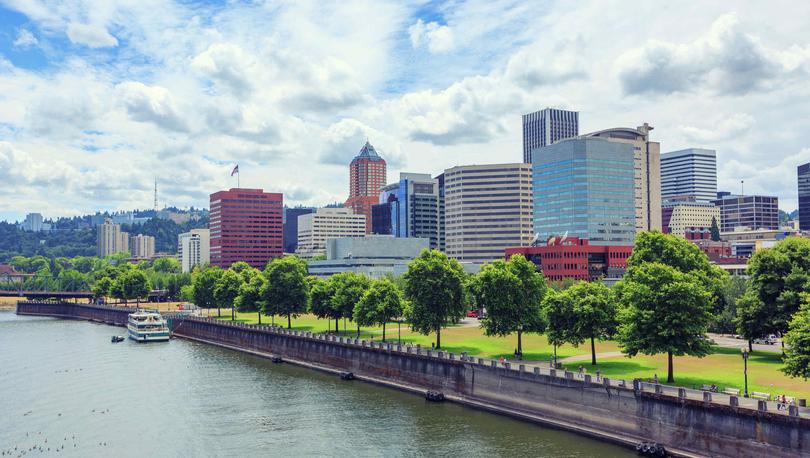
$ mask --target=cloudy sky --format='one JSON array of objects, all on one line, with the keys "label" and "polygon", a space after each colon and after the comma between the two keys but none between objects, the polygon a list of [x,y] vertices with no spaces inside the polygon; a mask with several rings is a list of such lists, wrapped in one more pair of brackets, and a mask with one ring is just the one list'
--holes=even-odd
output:
[{"label": "cloudy sky", "polygon": [[581,132],[650,122],[664,152],[691,146],[717,149],[720,187],[737,192],[743,179],[746,193],[776,194],[784,210],[796,209],[796,165],[810,159],[810,2],[682,2],[538,1],[404,2],[400,1],[280,2],[125,0],[120,1],[0,0],[0,219],[16,219],[34,210],[48,217],[115,209],[151,208],[157,178],[161,205],[206,206],[210,192],[237,185],[228,173],[238,162],[243,186],[284,192],[286,203],[316,205],[345,200],[348,190],[347,164],[368,138],[388,162],[389,182],[401,171],[436,173],[457,164],[521,161],[521,114],[549,106],[580,110]]}]

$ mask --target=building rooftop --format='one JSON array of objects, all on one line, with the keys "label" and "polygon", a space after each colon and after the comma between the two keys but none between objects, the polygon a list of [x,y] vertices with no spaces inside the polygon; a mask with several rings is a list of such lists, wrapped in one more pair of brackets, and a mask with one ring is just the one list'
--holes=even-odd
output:
[{"label": "building rooftop", "polygon": [[373,146],[367,141],[361,149],[357,155],[354,158],[352,162],[363,159],[367,159],[373,161],[385,161],[378,154]]}]

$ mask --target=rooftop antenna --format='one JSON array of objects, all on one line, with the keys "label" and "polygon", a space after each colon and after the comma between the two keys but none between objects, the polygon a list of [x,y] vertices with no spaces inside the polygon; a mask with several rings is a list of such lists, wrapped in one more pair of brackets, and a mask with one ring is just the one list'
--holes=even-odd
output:
[{"label": "rooftop antenna", "polygon": [[741,180],[741,196],[744,196],[744,180]]},{"label": "rooftop antenna", "polygon": [[158,198],[157,183],[157,179],[155,176],[154,187],[154,209],[156,214],[157,214],[158,208]]}]

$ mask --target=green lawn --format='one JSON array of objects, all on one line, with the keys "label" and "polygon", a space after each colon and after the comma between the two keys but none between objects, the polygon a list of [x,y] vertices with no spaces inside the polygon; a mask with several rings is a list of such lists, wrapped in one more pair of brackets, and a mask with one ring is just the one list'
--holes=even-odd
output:
[{"label": "green lawn", "polygon": [[[704,358],[674,357],[675,385],[699,389],[703,385],[715,384],[722,388],[726,387],[743,388],[743,362],[738,349],[714,347],[715,353]],[[749,358],[749,391],[764,391],[774,395],[782,393],[800,398],[810,398],[810,381],[789,378],[778,370],[782,365],[779,353],[754,351]],[[512,357],[516,345],[516,337],[486,337],[480,328],[467,326],[452,326],[442,330],[442,349],[456,353],[466,352],[472,356],[487,358]],[[651,379],[655,373],[663,384],[666,379],[667,367],[666,354],[651,356],[599,358],[596,366],[590,365],[590,360],[564,364],[567,369],[576,371],[581,364],[592,374],[598,369],[607,377],[630,380],[634,378]],[[554,350],[544,335],[526,334],[523,338],[524,361],[549,361]],[[334,321],[328,322],[311,315],[303,315],[292,320],[292,329],[316,332],[334,331]],[[428,347],[435,341],[435,334],[425,336],[412,332],[404,323],[401,328],[401,341]],[[557,353],[559,358],[590,353],[590,345],[586,343],[577,348],[569,345],[558,348]],[[361,328],[361,338],[379,340],[382,336],[381,328]],[[597,342],[597,353],[618,351],[617,343],[610,341]],[[237,313],[237,320],[248,323],[258,323],[257,313]],[[397,323],[389,323],[386,328],[386,336],[389,341],[397,340]],[[347,336],[356,336],[356,327],[352,321],[346,320]],[[223,309],[221,319],[230,321],[230,310]],[[275,323],[286,327],[286,317],[277,317]],[[262,316],[262,324],[271,324],[271,317]],[[343,333],[343,320],[340,320],[340,332]],[[216,315],[216,310],[211,310],[212,317]]]}]

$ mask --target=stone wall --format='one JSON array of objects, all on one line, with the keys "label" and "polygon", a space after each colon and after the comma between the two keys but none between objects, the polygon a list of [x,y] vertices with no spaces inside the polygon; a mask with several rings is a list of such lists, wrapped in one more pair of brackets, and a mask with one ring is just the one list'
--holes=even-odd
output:
[{"label": "stone wall", "polygon": [[[739,407],[729,403],[713,402],[682,390],[674,395],[639,384],[621,386],[615,381],[538,368],[528,370],[522,365],[503,365],[493,361],[391,343],[367,342],[346,338],[203,318],[177,317],[169,318],[174,335],[269,357],[279,357],[286,361],[330,372],[351,372],[359,379],[401,389],[415,391],[438,390],[451,401],[628,445],[644,441],[659,442],[679,456],[770,457],[790,457],[810,454],[810,418],[777,412]],[[18,304],[18,313],[88,319],[119,324],[125,323],[128,310],[76,304],[37,304],[28,302]]]}]

